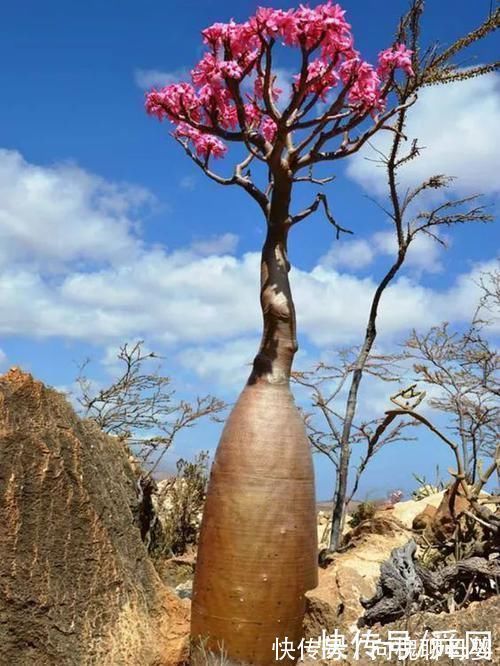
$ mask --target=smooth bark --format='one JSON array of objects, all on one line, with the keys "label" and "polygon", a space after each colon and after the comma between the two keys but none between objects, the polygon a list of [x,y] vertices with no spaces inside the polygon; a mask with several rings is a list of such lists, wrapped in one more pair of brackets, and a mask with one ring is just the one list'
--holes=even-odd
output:
[{"label": "smooth bark", "polygon": [[[230,658],[239,662],[263,666],[277,662],[272,643],[288,638],[296,644],[300,641],[305,607],[305,592],[317,586],[317,545],[314,478],[311,452],[303,421],[293,399],[289,385],[292,362],[297,349],[295,312],[288,276],[290,265],[287,257],[288,209],[291,185],[286,183],[273,194],[261,263],[261,304],[263,316],[263,334],[250,377],[225,426],[213,464],[202,524],[193,594],[192,617],[192,637],[206,640],[209,651],[216,652],[222,647]],[[292,657],[282,663],[295,663]]]}]

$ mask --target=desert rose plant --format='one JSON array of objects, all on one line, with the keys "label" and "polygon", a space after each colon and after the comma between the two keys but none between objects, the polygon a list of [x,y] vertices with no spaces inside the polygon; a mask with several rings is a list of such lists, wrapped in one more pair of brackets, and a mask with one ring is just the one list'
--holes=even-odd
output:
[{"label": "desert rose plant", "polygon": [[[191,73],[191,81],[177,83],[147,93],[146,111],[173,124],[172,135],[198,167],[219,184],[241,186],[258,204],[267,228],[261,262],[262,339],[249,378],[224,428],[212,469],[201,532],[192,606],[192,635],[217,650],[221,645],[231,659],[260,665],[274,662],[273,642],[300,639],[305,603],[304,593],[317,584],[317,550],[313,470],[308,438],[288,385],[297,344],[295,312],[288,275],[290,269],[287,248],[289,230],[321,207],[338,235],[344,230],[333,217],[324,192],[317,193],[305,209],[293,212],[293,194],[296,183],[326,184],[331,178],[318,178],[312,170],[318,165],[345,157],[357,151],[402,108],[393,92],[413,75],[412,51],[399,42],[380,52],[377,64],[366,62],[355,48],[350,25],[341,6],[330,2],[311,8],[303,5],[287,11],[261,7],[245,23],[216,23],[201,32],[206,51]],[[289,92],[278,89],[274,59],[277,49],[294,52],[297,63]],[[236,156],[234,170],[226,177],[214,171],[213,163],[231,152]],[[295,654],[289,653],[281,661],[295,662]]]}]

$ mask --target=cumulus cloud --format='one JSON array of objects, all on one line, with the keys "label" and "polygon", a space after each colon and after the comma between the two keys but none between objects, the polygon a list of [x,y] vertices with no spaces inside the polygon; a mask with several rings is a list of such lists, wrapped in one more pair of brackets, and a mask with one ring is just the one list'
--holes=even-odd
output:
[{"label": "cumulus cloud", "polygon": [[[492,73],[471,80],[423,89],[415,106],[410,109],[405,133],[410,140],[418,136],[420,146],[425,147],[420,158],[414,159],[398,172],[399,180],[403,187],[417,184],[432,175],[443,174],[457,177],[453,186],[462,192],[499,193],[500,154],[498,147],[500,140],[500,75]],[[374,158],[374,150],[367,145],[349,161],[347,174],[368,190],[380,195],[387,192],[385,172],[365,158]],[[390,138],[389,133],[380,133],[371,141],[374,147],[387,154]]]},{"label": "cumulus cloud", "polygon": [[320,266],[340,268],[342,267],[354,270],[367,267],[373,262],[375,255],[374,248],[367,240],[361,239],[342,239],[342,241],[338,241],[332,244],[330,250],[319,260]]},{"label": "cumulus cloud", "polygon": [[258,336],[251,338],[243,337],[220,344],[205,346],[201,345],[188,347],[179,354],[177,358],[184,367],[194,372],[202,379],[207,379],[226,388],[231,388],[236,390],[242,386],[249,375],[251,370],[251,364],[255,355],[258,343]]},{"label": "cumulus cloud", "polygon": [[[240,259],[226,255],[202,257],[186,252],[169,254],[156,250],[145,253],[136,260],[95,272],[71,272],[58,282],[44,280],[41,276],[21,270],[4,272],[0,285],[0,307],[5,314],[0,324],[0,332],[5,334],[60,335],[83,340],[110,341],[141,336],[161,340],[166,343],[217,342],[259,332],[261,319],[258,304],[259,254],[246,254]],[[372,277],[362,278],[317,266],[309,272],[293,268],[291,276],[298,313],[299,331],[318,346],[357,342],[364,327],[371,298],[376,286]],[[440,291],[426,287],[406,277],[400,279],[389,288],[381,305],[379,331],[381,336],[399,335],[413,327],[428,326],[443,320],[464,321],[471,313],[478,296],[478,288],[471,281],[479,276],[479,267],[471,273],[460,276],[452,286]]]},{"label": "cumulus cloud", "polygon": [[204,255],[234,253],[238,244],[238,236],[231,233],[227,233],[225,234],[193,242],[191,246],[191,249],[198,254]]},{"label": "cumulus cloud", "polygon": [[[340,241],[335,241],[328,252],[319,259],[319,266],[338,269],[343,268],[353,271],[366,268],[371,265],[377,256],[390,256],[395,257],[397,253],[397,241],[394,231],[388,230],[375,233],[368,239],[355,239],[345,238]],[[440,258],[443,247],[434,239],[421,233],[417,235],[410,245],[405,263],[405,267],[421,271],[435,273],[443,270]]]},{"label": "cumulus cloud", "polygon": [[[434,273],[441,271],[442,267],[440,257],[443,247],[434,239],[427,235],[420,233],[415,238],[410,245],[404,266]],[[373,235],[373,244],[377,252],[384,255],[395,257],[397,253],[397,240],[393,230],[379,232]]]},{"label": "cumulus cloud", "polygon": [[[66,338],[113,346],[126,340],[146,339],[153,349],[160,344],[179,346],[180,359],[186,366],[228,382],[235,370],[251,360],[260,336],[261,318],[258,295],[259,289],[260,254],[255,252],[232,256],[238,239],[232,234],[197,240],[185,250],[170,251],[142,244],[134,232],[130,206],[148,194],[131,194],[75,167],[37,167],[24,162],[17,153],[2,152],[0,162],[8,176],[0,180],[0,236],[8,250],[0,267],[0,334]],[[292,268],[291,279],[297,305],[299,337],[321,347],[359,343],[376,283],[371,276],[361,277],[333,265],[319,264],[310,270]],[[386,292],[380,310],[379,332],[382,340],[404,335],[412,327],[425,327],[446,320],[454,322],[466,321],[477,302],[479,273],[494,266],[485,262],[440,288],[425,287],[415,274],[399,278]],[[393,251],[390,239],[381,233],[368,240],[375,252]],[[430,248],[418,249],[413,261],[422,265]],[[39,211],[45,226],[37,220],[35,211]],[[14,215],[20,228],[13,227]],[[58,272],[51,270],[57,261]]]},{"label": "cumulus cloud", "polygon": [[0,150],[0,244],[3,261],[36,261],[46,269],[81,260],[102,261],[118,261],[135,253],[139,248],[140,244],[135,234],[138,213],[143,205],[152,203],[153,198],[145,189],[132,185],[110,183],[71,164],[42,167],[27,163],[17,151]]}]

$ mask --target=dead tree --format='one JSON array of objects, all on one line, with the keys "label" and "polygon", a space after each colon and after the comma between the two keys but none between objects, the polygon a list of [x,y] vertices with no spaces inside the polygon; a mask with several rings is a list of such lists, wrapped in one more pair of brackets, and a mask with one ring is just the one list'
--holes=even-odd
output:
[{"label": "dead tree", "polygon": [[410,615],[419,610],[430,610],[438,612],[454,607],[463,607],[470,601],[483,599],[499,592],[498,583],[500,575],[500,565],[498,559],[488,559],[480,557],[471,557],[433,571],[421,565],[416,558],[417,543],[412,539],[402,546],[393,550],[389,558],[381,564],[380,578],[373,596],[368,599],[361,598],[360,602],[366,612],[359,622],[360,626],[371,626],[377,623],[384,624]]},{"label": "dead tree", "polygon": [[381,563],[380,578],[373,596],[368,599],[360,598],[360,603],[366,611],[360,623],[362,626],[371,625],[377,622],[387,623],[414,612],[419,609],[421,596],[424,590],[423,584],[415,568],[414,559],[417,547],[414,540],[410,540],[405,545],[393,550],[388,560]]},{"label": "dead tree", "polygon": [[[344,416],[337,405],[339,395],[351,375],[359,349],[352,348],[339,351],[336,364],[319,363],[309,371],[294,371],[292,381],[308,390],[312,411],[302,410],[309,440],[314,452],[321,453],[327,457],[334,466],[338,478]],[[361,420],[352,424],[350,439],[350,449],[360,455],[354,474],[353,482],[345,501],[346,507],[354,497],[358,489],[361,477],[372,459],[384,446],[395,442],[408,441],[416,439],[408,433],[408,427],[416,424],[411,421],[397,420],[393,427],[388,428],[385,417],[369,420]],[[372,352],[366,362],[364,372],[375,379],[389,383],[399,381],[404,368],[399,364],[403,356],[396,354],[378,354]]]},{"label": "dead tree", "polygon": [[420,385],[432,387],[434,395],[428,402],[431,407],[447,415],[453,435],[459,442],[461,471],[468,483],[474,483],[484,475],[484,461],[495,458],[497,445],[500,440],[500,383],[498,377],[500,366],[500,355],[487,338],[487,328],[480,308],[476,313],[472,322],[465,332],[452,331],[446,322],[423,334],[414,331],[406,343],[406,354],[413,364],[413,368]]}]

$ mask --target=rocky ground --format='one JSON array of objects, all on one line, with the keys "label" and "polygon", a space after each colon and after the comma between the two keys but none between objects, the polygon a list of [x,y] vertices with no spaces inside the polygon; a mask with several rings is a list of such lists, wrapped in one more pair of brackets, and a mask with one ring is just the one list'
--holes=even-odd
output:
[{"label": "rocky ground", "polygon": [[[381,505],[373,519],[352,529],[346,525],[344,532],[348,547],[342,552],[334,555],[325,567],[319,568],[319,586],[308,593],[308,608],[304,623],[304,638],[313,640],[322,635],[323,630],[330,634],[337,630],[350,640],[358,628],[358,623],[365,611],[360,602],[361,597],[368,598],[373,595],[380,577],[380,565],[389,558],[393,550],[407,543],[415,534],[413,527],[428,511],[427,507],[432,507],[432,516],[444,503],[444,492],[439,492],[418,501],[411,500],[388,507]],[[472,603],[469,607],[453,612],[432,613],[428,612],[417,613],[406,619],[384,625],[376,625],[370,629],[383,640],[387,639],[388,632],[407,631],[412,638],[421,638],[425,631],[449,631],[455,629],[458,636],[465,636],[465,631],[490,631],[494,637],[499,635],[500,621],[500,595],[479,603]],[[195,561],[195,552],[183,557],[173,559],[164,564],[164,580],[168,580],[180,596],[186,598],[190,593]],[[329,527],[324,505],[318,510],[318,537],[324,546]],[[339,663],[339,660],[322,660],[317,658],[303,660],[307,666],[314,664],[330,665]],[[341,661],[347,664],[357,665],[373,664],[374,660],[361,657]],[[492,661],[479,660],[475,663],[500,663],[500,653],[496,652]],[[447,657],[441,656],[438,663],[453,663]],[[429,660],[413,660],[415,664],[428,664]],[[390,658],[382,661],[389,663],[402,663]]]}]

